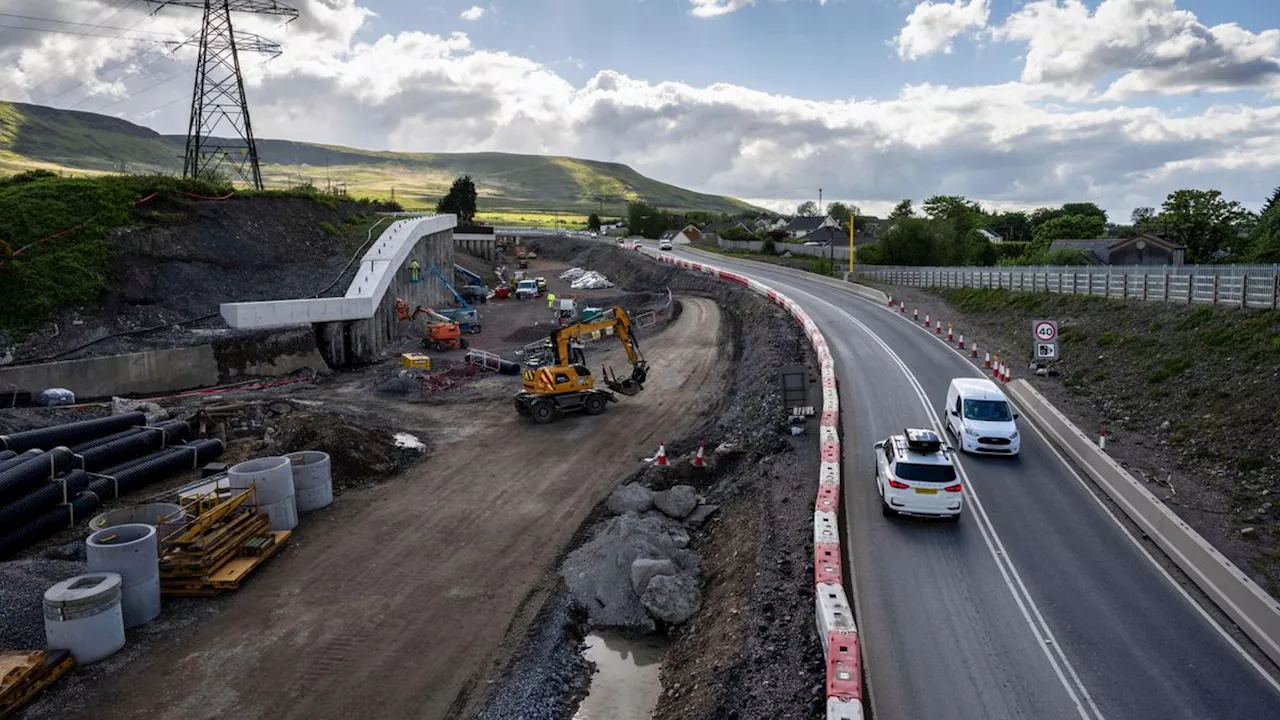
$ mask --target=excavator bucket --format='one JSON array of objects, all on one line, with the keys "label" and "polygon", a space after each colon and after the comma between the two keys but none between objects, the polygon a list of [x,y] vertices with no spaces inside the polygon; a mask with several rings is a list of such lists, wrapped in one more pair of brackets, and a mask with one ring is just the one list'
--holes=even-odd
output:
[{"label": "excavator bucket", "polygon": [[634,367],[631,376],[619,380],[606,366],[603,373],[606,386],[612,391],[627,396],[634,396],[643,390],[643,385],[647,378],[647,363],[642,361]]}]

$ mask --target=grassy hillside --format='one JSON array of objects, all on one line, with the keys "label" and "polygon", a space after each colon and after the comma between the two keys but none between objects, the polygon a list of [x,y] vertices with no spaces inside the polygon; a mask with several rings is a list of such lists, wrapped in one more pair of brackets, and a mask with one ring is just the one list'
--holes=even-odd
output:
[{"label": "grassy hillside", "polygon": [[[642,200],[667,209],[735,213],[752,207],[735,199],[690,191],[645,177],[626,165],[561,157],[491,153],[394,153],[260,138],[258,148],[266,185],[281,188],[308,180],[320,188],[330,183],[345,183],[350,194],[380,198],[394,197],[408,208],[432,206],[458,174],[468,173],[476,180],[481,211],[553,211],[581,213],[596,211],[602,203],[607,214],[620,214],[628,200]],[[0,172],[14,172],[33,168],[74,170],[83,173],[120,172],[141,173],[182,171],[183,136],[163,136],[140,126],[108,116],[16,103],[0,103]]]}]

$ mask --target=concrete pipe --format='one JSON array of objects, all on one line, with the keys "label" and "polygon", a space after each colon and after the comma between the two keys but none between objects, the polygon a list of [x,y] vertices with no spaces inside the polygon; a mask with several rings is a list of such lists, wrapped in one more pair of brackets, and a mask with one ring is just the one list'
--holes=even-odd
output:
[{"label": "concrete pipe", "polygon": [[292,466],[296,511],[303,513],[329,506],[333,499],[333,493],[330,456],[326,453],[318,451],[303,451],[286,455]]},{"label": "concrete pipe", "polygon": [[134,627],[150,621],[159,615],[161,606],[157,528],[146,524],[134,523],[111,527],[94,532],[87,540],[87,563],[90,571],[118,573],[122,579],[122,604],[125,627]]},{"label": "concrete pipe", "polygon": [[111,656],[125,645],[125,629],[122,611],[122,578],[118,573],[106,572],[81,575],[60,582],[45,590],[43,604],[47,647],[69,650],[77,664],[89,664]]},{"label": "concrete pipe", "polygon": [[98,515],[88,522],[90,533],[97,531],[126,524],[146,524],[157,528],[157,536],[162,541],[170,535],[186,526],[189,520],[180,505],[169,503],[152,503],[113,510]]},{"label": "concrete pipe", "polygon": [[270,505],[294,496],[293,473],[288,457],[274,456],[246,461],[233,466],[228,471],[229,487],[233,489],[246,489],[252,487],[256,489],[255,501],[258,506]]},{"label": "concrete pipe", "polygon": [[258,505],[256,509],[260,513],[267,515],[269,522],[269,529],[273,531],[284,531],[294,529],[298,524],[298,512],[294,497],[290,496],[273,503],[265,505]]}]

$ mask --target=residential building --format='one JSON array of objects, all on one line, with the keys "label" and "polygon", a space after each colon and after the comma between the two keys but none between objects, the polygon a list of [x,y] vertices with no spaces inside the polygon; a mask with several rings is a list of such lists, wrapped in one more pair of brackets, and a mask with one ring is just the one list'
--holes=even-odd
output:
[{"label": "residential building", "polygon": [[1153,233],[1144,233],[1133,237],[1123,238],[1076,239],[1055,240],[1050,245],[1049,250],[1072,249],[1080,251],[1091,265],[1115,265],[1178,266],[1184,263],[1186,247]]},{"label": "residential building", "polygon": [[990,229],[982,228],[977,230],[977,233],[993,244],[1001,244],[1003,240],[1002,236]]},{"label": "residential building", "polygon": [[826,216],[799,216],[793,219],[785,226],[785,230],[790,238],[799,239],[823,227],[840,227],[840,223],[828,215]]},{"label": "residential building", "polygon": [[673,236],[673,242],[677,244],[689,244],[698,241],[702,239],[702,232],[695,226],[691,224],[686,226]]}]

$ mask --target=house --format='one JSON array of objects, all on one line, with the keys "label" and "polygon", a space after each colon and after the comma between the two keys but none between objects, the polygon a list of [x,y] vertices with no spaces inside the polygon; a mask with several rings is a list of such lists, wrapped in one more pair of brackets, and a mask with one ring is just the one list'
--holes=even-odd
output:
[{"label": "house", "polygon": [[980,228],[976,232],[992,244],[999,244],[1003,242],[1002,236],[992,230],[984,228]]},{"label": "house", "polygon": [[736,228],[740,232],[750,234],[754,231],[741,221],[729,221],[731,222],[710,223],[703,227],[701,231],[702,235],[707,236],[715,235],[721,237]]},{"label": "house", "polygon": [[798,239],[824,227],[839,227],[840,223],[828,215],[826,216],[800,216],[793,219],[785,226],[785,230],[790,238]]},{"label": "house", "polygon": [[[833,227],[827,226],[818,229],[799,239],[805,243],[815,243],[824,246],[834,243],[838,246],[847,247],[849,240],[848,230],[844,227]],[[876,243],[877,237],[871,233],[862,231],[855,227],[854,240],[855,248]]]},{"label": "house", "polygon": [[688,244],[702,240],[702,232],[695,226],[691,224],[686,226],[673,236],[673,242],[677,244]]},{"label": "house", "polygon": [[758,218],[752,225],[753,230],[759,232],[770,232],[783,229],[787,226],[788,221],[782,218]]},{"label": "house", "polygon": [[1080,251],[1091,265],[1143,265],[1148,266],[1183,265],[1186,247],[1168,240],[1154,233],[1144,233],[1130,238],[1071,239],[1053,241],[1049,248],[1050,252],[1061,249],[1072,249]]}]

